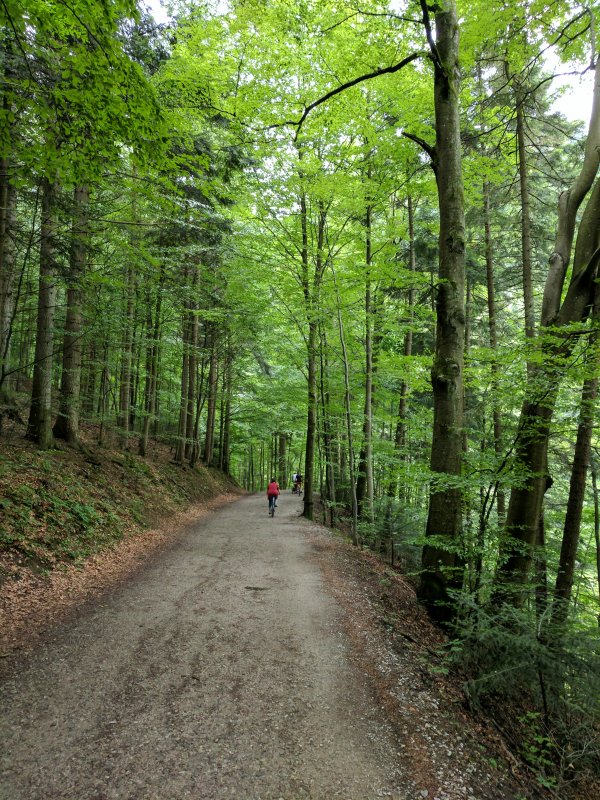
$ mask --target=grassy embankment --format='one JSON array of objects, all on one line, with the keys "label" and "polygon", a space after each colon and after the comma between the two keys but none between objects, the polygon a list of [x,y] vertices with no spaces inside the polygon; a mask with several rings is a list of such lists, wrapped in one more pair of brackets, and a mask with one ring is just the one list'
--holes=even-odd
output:
[{"label": "grassy embankment", "polygon": [[66,565],[84,563],[87,558],[111,547],[124,538],[153,526],[167,525],[170,518],[195,503],[206,502],[224,493],[236,491],[234,483],[219,471],[202,467],[182,468],[172,463],[169,449],[155,444],[151,458],[144,458],[112,448],[91,446],[75,449],[60,445],[54,450],[41,451],[21,437],[14,434],[0,440],[0,584],[10,577],[15,578],[22,573],[49,573]]}]

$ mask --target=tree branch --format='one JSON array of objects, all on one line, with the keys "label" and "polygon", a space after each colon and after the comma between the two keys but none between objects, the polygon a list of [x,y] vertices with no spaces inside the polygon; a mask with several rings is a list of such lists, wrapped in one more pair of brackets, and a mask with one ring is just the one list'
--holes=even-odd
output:
[{"label": "tree branch", "polygon": [[397,64],[390,67],[382,68],[370,73],[355,78],[341,85],[330,91],[306,107],[303,113],[298,121],[290,120],[268,126],[266,130],[287,126],[292,126],[297,128],[296,137],[308,115],[312,110],[338,94],[361,83],[383,75],[396,73],[413,61],[426,55],[422,51],[418,51],[403,59],[403,60]]},{"label": "tree branch", "polygon": [[418,144],[427,154],[431,160],[431,166],[437,178],[438,161],[435,146],[431,145],[423,139],[413,134],[403,131],[402,132],[402,136]]},{"label": "tree branch", "polygon": [[420,0],[420,3],[423,15],[423,23],[425,27],[426,35],[429,45],[432,57],[435,65],[438,69],[443,70],[442,60],[441,59],[435,42],[433,36],[431,22],[427,0]]}]

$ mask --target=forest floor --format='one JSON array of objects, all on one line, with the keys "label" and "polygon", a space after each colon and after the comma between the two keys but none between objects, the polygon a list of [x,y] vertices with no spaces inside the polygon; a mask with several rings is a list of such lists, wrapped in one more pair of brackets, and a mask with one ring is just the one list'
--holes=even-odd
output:
[{"label": "forest floor", "polygon": [[218,471],[175,467],[168,449],[155,443],[151,460],[106,447],[42,452],[16,436],[0,439],[0,734],[0,800],[174,800],[235,797],[241,800],[320,798],[422,800],[532,800],[550,797],[591,798],[594,792],[547,793],[490,720],[467,709],[460,676],[447,671],[443,655],[447,641],[418,606],[412,584],[373,555],[350,546],[341,536],[299,517],[301,501],[285,492],[275,520],[267,519],[263,496],[246,496]]},{"label": "forest floor", "polygon": [[[236,497],[213,489],[217,497],[194,505],[158,530],[137,531],[82,563],[37,576],[10,562],[2,594],[0,736],[2,740],[0,791],[1,800],[179,800],[299,798],[361,800],[387,796],[399,800],[517,800],[547,797],[491,725],[466,711],[460,686],[445,675],[439,650],[444,638],[418,607],[412,587],[373,556],[355,549],[326,529],[300,518],[301,501],[285,492],[274,520],[268,518],[263,496]],[[56,491],[54,470],[47,479]]]}]

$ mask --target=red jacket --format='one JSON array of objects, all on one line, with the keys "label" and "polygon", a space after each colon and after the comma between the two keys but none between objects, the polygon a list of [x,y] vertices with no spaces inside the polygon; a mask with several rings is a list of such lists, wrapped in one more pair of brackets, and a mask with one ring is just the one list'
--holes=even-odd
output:
[{"label": "red jacket", "polygon": [[280,489],[279,484],[275,481],[269,484],[267,491],[267,496],[269,497],[273,496],[278,497],[279,495]]}]

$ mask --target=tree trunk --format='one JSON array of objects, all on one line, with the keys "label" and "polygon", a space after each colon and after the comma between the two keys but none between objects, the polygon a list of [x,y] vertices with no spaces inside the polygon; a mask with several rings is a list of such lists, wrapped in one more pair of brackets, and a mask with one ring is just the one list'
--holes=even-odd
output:
[{"label": "tree trunk", "polygon": [[82,310],[83,295],[82,280],[85,272],[89,245],[89,191],[87,187],[76,187],[74,191],[74,206],[70,261],[69,285],[67,291],[67,305],[63,346],[63,357],[59,409],[53,430],[54,436],[74,445],[77,441],[79,434],[80,387],[81,379],[83,311]]},{"label": "tree trunk", "polygon": [[345,409],[346,431],[348,447],[349,481],[351,492],[352,523],[351,534],[352,541],[355,546],[360,546],[360,540],[358,530],[358,506],[356,492],[356,488],[351,410],[351,391],[349,373],[349,365],[341,309],[341,299],[336,277],[332,266],[337,304],[338,327],[344,368],[344,380],[345,392],[344,397]]},{"label": "tree trunk", "polygon": [[15,304],[15,258],[14,235],[16,208],[16,192],[10,180],[10,167],[8,159],[0,159],[0,398],[4,387],[5,380],[9,370],[11,338]]},{"label": "tree trunk", "polygon": [[522,590],[528,579],[544,493],[547,487],[547,447],[558,389],[564,376],[566,360],[575,346],[574,337],[560,334],[561,328],[585,321],[590,313],[600,251],[600,181],[595,184],[587,203],[578,229],[573,268],[569,285],[563,300],[563,288],[575,233],[577,212],[594,181],[600,160],[600,71],[596,68],[593,106],[582,169],[570,189],[560,195],[558,223],[554,251],[550,257],[548,274],[544,291],[540,329],[543,334],[551,325],[554,329],[552,338],[546,337],[542,344],[543,361],[529,376],[525,400],[522,407],[515,458],[516,465],[526,476],[522,484],[512,490],[507,515],[504,560],[498,573],[499,583],[497,596],[518,604],[523,603],[526,593]]},{"label": "tree trunk", "polygon": [[598,388],[598,377],[585,379],[582,390],[580,413],[570,483],[570,487],[564,524],[563,535],[552,609],[552,625],[561,625],[566,622],[573,583],[585,493],[588,466],[590,459],[594,419],[595,404]]},{"label": "tree trunk", "polygon": [[462,534],[462,495],[457,483],[461,473],[462,457],[464,326],[464,206],[460,132],[458,40],[459,33],[455,1],[445,2],[445,10],[436,12],[436,46],[434,52],[434,94],[436,133],[435,159],[440,219],[439,250],[439,280],[436,305],[437,329],[432,377],[434,404],[434,418],[431,463],[432,477],[426,533],[426,538],[433,540],[423,548],[421,577],[417,594],[433,617],[443,620],[451,619],[448,590],[451,585],[460,585],[462,578],[462,566],[456,556]]},{"label": "tree trunk", "polygon": [[208,389],[206,429],[203,459],[204,463],[208,466],[212,465],[214,453],[214,440],[216,413],[218,382],[217,347],[216,330],[211,322],[210,343],[210,357],[208,379]]},{"label": "tree trunk", "polygon": [[[522,278],[524,309],[525,335],[529,340],[535,336],[535,317],[532,272],[531,225],[529,180],[528,173],[525,137],[525,125],[524,102],[526,94],[522,87],[517,79],[513,79],[515,88],[517,143],[519,171],[521,206],[521,234],[522,256]],[[531,372],[531,366],[528,362],[528,371]]]},{"label": "tree trunk", "polygon": [[[199,325],[198,316],[195,312],[196,306],[195,302],[190,303],[188,328],[189,332],[189,353],[188,364],[189,376],[188,380],[187,415],[186,429],[187,433],[185,447],[185,458],[189,461],[190,465],[194,466],[196,459],[197,448],[195,444],[193,435],[196,400],[196,388],[198,365],[198,347]],[[192,289],[196,288],[198,277],[198,272],[196,268],[192,277]]]},{"label": "tree trunk", "polygon": [[117,422],[119,433],[120,444],[123,449],[127,450],[129,446],[131,388],[133,351],[134,299],[134,270],[131,261],[132,255],[130,255],[125,271],[125,279],[123,329],[121,351],[121,362],[119,392],[119,410]]},{"label": "tree trunk", "polygon": [[[490,188],[487,181],[484,185],[484,216],[487,290],[488,320],[490,347],[493,353],[491,366],[493,402],[493,431],[494,449],[496,457],[499,461],[502,451],[502,432],[501,411],[497,401],[498,387],[498,364],[496,358],[498,347],[495,292],[493,247],[490,218]],[[506,509],[505,492],[499,484],[496,495],[496,503],[499,526],[503,524],[505,520]]]},{"label": "tree trunk", "polygon": [[228,347],[224,370],[224,388],[225,396],[222,445],[220,455],[220,468],[226,474],[230,474],[231,422],[232,377],[233,360],[231,352]]},{"label": "tree trunk", "polygon": [[[373,396],[373,319],[371,274],[372,256],[371,238],[372,234],[372,210],[369,205],[366,210],[365,223],[366,240],[365,245],[365,262],[366,266],[365,281],[365,390],[363,420],[363,445],[360,455],[356,492],[359,516],[372,525],[374,521],[373,455],[372,450]],[[369,168],[368,179],[371,177]]]},{"label": "tree trunk", "polygon": [[[407,460],[405,450],[407,439],[407,423],[409,388],[407,380],[401,381],[396,424],[394,435],[394,448],[400,459]],[[404,336],[403,354],[405,359],[404,373],[408,368],[407,362],[412,354],[413,336],[412,326],[414,321],[415,289],[411,283],[407,298],[408,307],[407,312],[407,320],[408,326]],[[412,197],[409,195],[407,199],[409,246],[409,267],[412,274],[416,272],[416,257],[414,233],[414,209]],[[395,497],[397,493],[397,480],[393,475],[389,482],[388,493],[389,497]]]},{"label": "tree trunk", "polygon": [[190,331],[190,320],[186,301],[184,310],[182,316],[182,357],[180,401],[178,428],[176,448],[174,460],[178,465],[183,465],[185,457],[186,441],[187,437],[188,407],[189,367],[190,349],[189,345]]},{"label": "tree trunk", "polygon": [[321,355],[320,386],[322,421],[323,452],[325,461],[325,487],[324,500],[325,510],[329,517],[328,522],[329,526],[333,528],[336,523],[336,499],[332,428],[331,421],[330,394],[328,380],[329,371],[327,343],[325,330],[321,328],[321,342],[320,351]]},{"label": "tree trunk", "polygon": [[[600,606],[600,502],[598,486],[598,479],[597,466],[593,457],[591,460],[591,470],[592,486],[594,505],[594,535],[596,550],[596,580],[598,592],[598,602]],[[600,625],[600,612],[597,616],[599,627]]]},{"label": "tree trunk", "polygon": [[154,313],[154,321],[149,310],[147,335],[148,339],[146,389],[144,407],[145,412],[140,439],[139,448],[140,455],[146,456],[148,448],[149,434],[152,421],[156,413],[156,400],[158,388],[158,357],[161,326],[162,294],[165,277],[164,267],[161,261],[160,272],[156,294]]},{"label": "tree trunk", "polygon": [[49,448],[52,442],[51,416],[54,319],[56,308],[56,257],[57,245],[56,240],[58,223],[56,206],[58,187],[47,179],[42,180],[42,211],[40,235],[40,261],[38,307],[36,334],[35,359],[30,412],[26,436],[43,448]]}]

